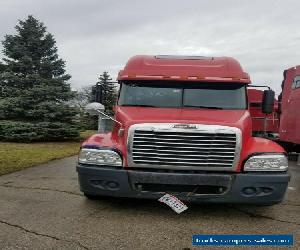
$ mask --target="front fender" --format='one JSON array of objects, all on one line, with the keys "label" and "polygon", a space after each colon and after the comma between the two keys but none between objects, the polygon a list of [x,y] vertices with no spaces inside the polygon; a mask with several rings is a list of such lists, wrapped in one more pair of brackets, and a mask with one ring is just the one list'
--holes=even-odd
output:
[{"label": "front fender", "polygon": [[91,136],[82,143],[81,147],[84,148],[100,148],[104,147],[113,148],[114,146],[113,142],[111,138],[111,133],[100,134],[99,132],[99,134],[95,134]]},{"label": "front fender", "polygon": [[255,154],[266,153],[286,153],[284,149],[278,144],[277,143],[267,139],[259,137],[251,137],[247,142],[243,150],[242,151],[239,169],[240,172],[245,162],[251,155]]},{"label": "front fender", "polygon": [[127,144],[122,144],[122,140],[114,140],[114,138],[115,138],[111,132],[109,133],[101,133],[95,134],[91,136],[82,143],[81,148],[94,148],[92,149],[108,148],[113,149],[119,152],[122,156],[124,165],[126,166],[127,162],[126,145]]}]

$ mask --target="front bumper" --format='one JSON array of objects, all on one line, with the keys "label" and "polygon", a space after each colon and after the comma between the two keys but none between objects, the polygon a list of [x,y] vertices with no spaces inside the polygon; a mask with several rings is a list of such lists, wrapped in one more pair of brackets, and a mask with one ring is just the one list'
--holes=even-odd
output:
[{"label": "front bumper", "polygon": [[78,164],[77,169],[81,191],[87,194],[92,195],[139,198],[156,199],[160,198],[163,194],[168,193],[176,195],[180,199],[186,201],[204,203],[242,203],[265,204],[273,204],[281,202],[284,196],[290,177],[289,173],[285,172],[281,173],[225,173],[205,172],[201,173],[157,172],[120,169]]}]

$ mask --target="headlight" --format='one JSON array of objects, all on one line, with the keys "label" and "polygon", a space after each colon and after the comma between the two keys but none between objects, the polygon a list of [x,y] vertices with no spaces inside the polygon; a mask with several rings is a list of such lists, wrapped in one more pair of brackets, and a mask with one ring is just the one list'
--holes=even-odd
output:
[{"label": "headlight", "polygon": [[247,171],[286,171],[288,168],[288,161],[287,157],[283,154],[262,154],[260,155],[252,156],[245,162],[244,166],[244,170]]},{"label": "headlight", "polygon": [[86,164],[103,165],[116,166],[122,166],[122,159],[120,155],[116,152],[111,150],[91,149],[87,149],[83,148],[80,152],[78,159],[79,163]]}]

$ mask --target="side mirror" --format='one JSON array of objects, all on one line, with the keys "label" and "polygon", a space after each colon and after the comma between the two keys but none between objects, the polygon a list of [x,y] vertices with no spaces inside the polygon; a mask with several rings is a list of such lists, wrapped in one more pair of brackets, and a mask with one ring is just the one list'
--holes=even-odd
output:
[{"label": "side mirror", "polygon": [[85,108],[86,111],[91,115],[99,115],[99,111],[102,112],[104,112],[105,108],[104,105],[103,105],[100,103],[96,102],[92,102],[92,103],[87,104]]},{"label": "side mirror", "polygon": [[262,112],[265,114],[271,114],[273,112],[275,96],[275,92],[272,90],[264,90],[262,104]]}]

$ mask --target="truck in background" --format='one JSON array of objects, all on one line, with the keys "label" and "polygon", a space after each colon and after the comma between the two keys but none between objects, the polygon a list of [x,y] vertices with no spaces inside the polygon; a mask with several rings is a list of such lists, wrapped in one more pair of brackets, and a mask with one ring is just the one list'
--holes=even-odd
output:
[{"label": "truck in background", "polygon": [[248,95],[249,109],[252,120],[253,136],[263,136],[272,139],[277,139],[279,136],[279,111],[278,113],[279,104],[277,99],[274,100],[274,106],[271,114],[265,114],[262,112],[263,94],[263,90],[254,88],[256,87],[251,88],[250,84],[248,90]]},{"label": "truck in background", "polygon": [[[80,188],[86,197],[91,199],[100,196],[128,197],[158,199],[166,193],[174,194],[180,199],[192,202],[274,204],[282,201],[290,178],[286,153],[281,146],[270,140],[252,136],[252,123],[247,100],[247,86],[251,82],[249,76],[235,59],[227,57],[171,56],[135,56],[130,59],[123,70],[119,71],[118,80],[120,87],[119,97],[115,110],[114,124],[112,132],[95,134],[83,142],[79,155],[77,167]],[[261,109],[266,113],[272,112],[274,100],[274,92],[265,90]],[[102,104],[92,103],[87,106],[87,111],[92,114],[100,113],[104,117]]]},{"label": "truck in background", "polygon": [[279,141],[288,152],[296,152],[300,153],[300,65],[287,69],[283,74],[284,78],[282,82],[282,91],[278,98],[280,103],[279,108],[280,119],[279,134]]},{"label": "truck in background", "polygon": [[[272,113],[268,114],[264,114],[261,109],[263,100],[263,89],[248,88],[249,108],[252,120],[253,135],[267,138],[275,141],[284,147],[287,152],[300,153],[300,66],[296,66],[285,70],[283,74],[284,78],[281,85],[282,91],[278,97],[278,101],[274,100],[274,105]],[[260,87],[266,87],[265,85]]]}]

